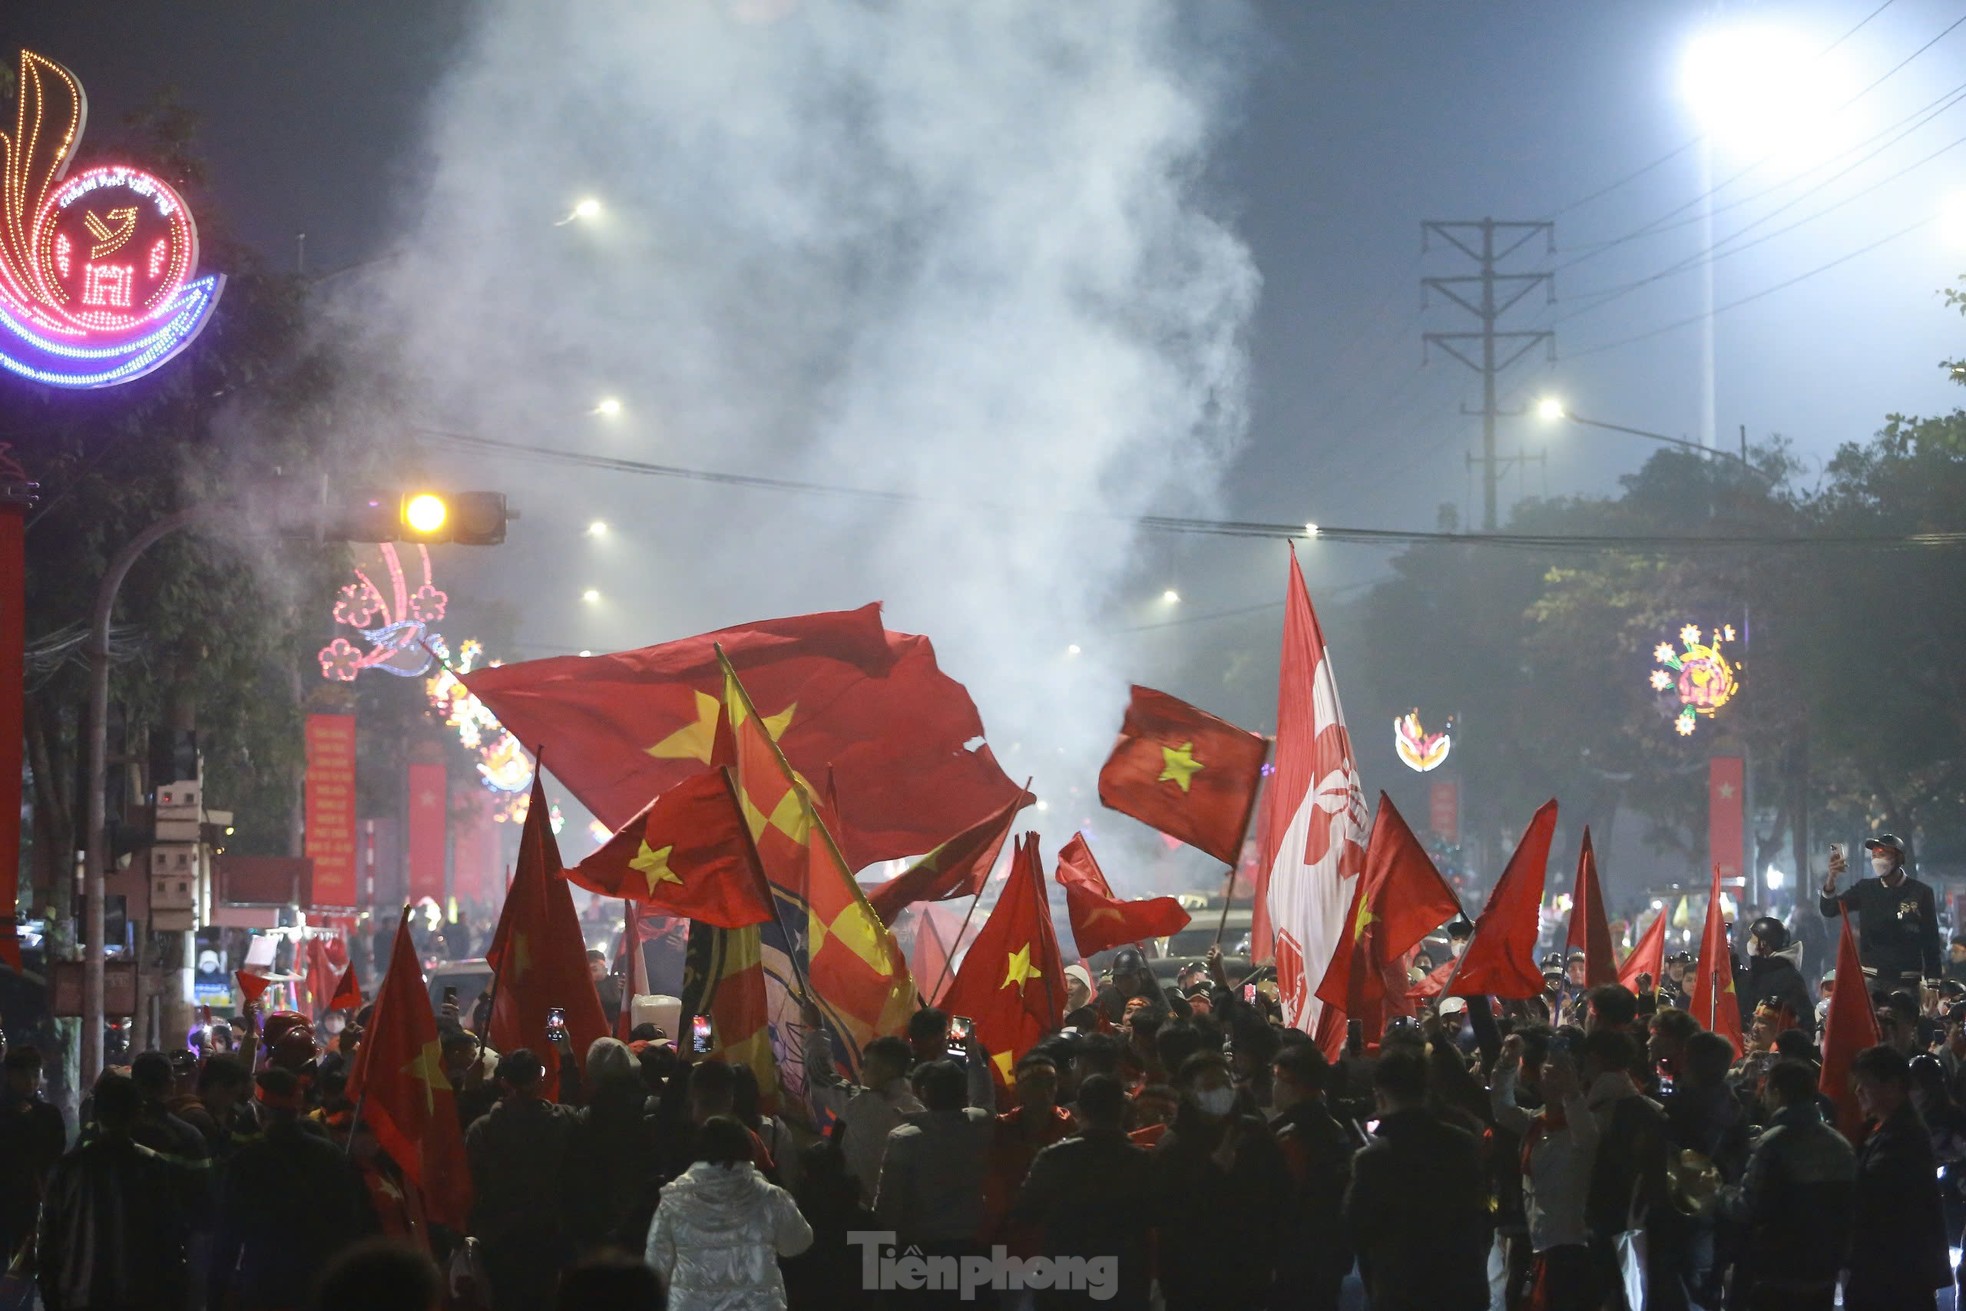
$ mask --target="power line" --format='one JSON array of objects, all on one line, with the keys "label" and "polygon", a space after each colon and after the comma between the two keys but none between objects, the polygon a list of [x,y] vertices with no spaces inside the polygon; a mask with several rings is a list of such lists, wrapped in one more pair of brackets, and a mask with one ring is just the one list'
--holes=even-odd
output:
[{"label": "power line", "polygon": [[1900,550],[1966,546],[1966,531],[1907,534],[1755,534],[1733,535],[1461,533],[1185,517],[1102,513],[1068,506],[1007,505],[959,498],[688,468],[515,443],[428,427],[416,427],[416,434],[459,448],[549,464],[785,492],[852,497],[883,502],[965,506],[1001,513],[1045,513],[1108,519],[1150,531],[1182,535],[1248,539],[1297,540],[1380,546],[1440,545],[1497,547],[1562,552],[1671,552],[1751,548],[1843,548]]}]

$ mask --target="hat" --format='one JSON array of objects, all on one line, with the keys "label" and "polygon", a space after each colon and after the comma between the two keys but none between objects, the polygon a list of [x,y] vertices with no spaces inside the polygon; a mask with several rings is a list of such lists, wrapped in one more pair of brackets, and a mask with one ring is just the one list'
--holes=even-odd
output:
[{"label": "hat", "polygon": [[1573,949],[1568,953],[1567,962],[1578,962],[1587,960],[1586,953],[1581,949]]},{"label": "hat", "polygon": [[1467,1008],[1466,998],[1455,996],[1443,999],[1437,1007],[1437,1013],[1443,1017],[1464,1012]]},{"label": "hat", "polygon": [[1564,957],[1562,953],[1557,951],[1552,951],[1544,955],[1541,960],[1541,968],[1546,971],[1554,969],[1560,972],[1564,965]]},{"label": "hat", "polygon": [[1866,850],[1874,851],[1882,849],[1889,849],[1895,852],[1902,858],[1905,851],[1904,843],[1895,834],[1883,833],[1874,838],[1866,840],[1863,845]]},{"label": "hat", "polygon": [[1089,970],[1083,966],[1075,963],[1065,966],[1063,972],[1066,976],[1078,979],[1089,992],[1097,992]]},{"label": "hat", "polygon": [[1447,934],[1452,939],[1464,939],[1473,937],[1475,926],[1462,915],[1451,922],[1447,926]]},{"label": "hat", "polygon": [[1692,964],[1694,959],[1691,953],[1687,951],[1680,951],[1665,957],[1665,964]]}]

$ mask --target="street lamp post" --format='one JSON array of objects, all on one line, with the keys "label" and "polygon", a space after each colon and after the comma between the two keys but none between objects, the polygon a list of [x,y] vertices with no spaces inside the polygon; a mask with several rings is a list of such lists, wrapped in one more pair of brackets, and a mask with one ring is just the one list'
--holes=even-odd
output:
[{"label": "street lamp post", "polygon": [[1750,463],[1744,449],[1738,454],[1680,437],[1590,418],[1571,412],[1556,398],[1546,398],[1536,403],[1538,417],[1548,420],[1560,420],[1583,426],[1635,436],[1691,450],[1705,456],[1723,459],[1739,464],[1747,472],[1772,483],[1774,477]]}]

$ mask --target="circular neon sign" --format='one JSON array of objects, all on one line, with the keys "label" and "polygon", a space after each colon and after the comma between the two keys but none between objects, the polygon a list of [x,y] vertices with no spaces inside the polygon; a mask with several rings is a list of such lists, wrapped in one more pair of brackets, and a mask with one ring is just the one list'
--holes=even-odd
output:
[{"label": "circular neon sign", "polygon": [[48,193],[34,224],[33,242],[37,275],[49,305],[84,327],[108,331],[121,330],[151,319],[181,291],[197,263],[197,233],[188,209],[176,191],[157,176],[129,166],[95,167],[70,177]]}]

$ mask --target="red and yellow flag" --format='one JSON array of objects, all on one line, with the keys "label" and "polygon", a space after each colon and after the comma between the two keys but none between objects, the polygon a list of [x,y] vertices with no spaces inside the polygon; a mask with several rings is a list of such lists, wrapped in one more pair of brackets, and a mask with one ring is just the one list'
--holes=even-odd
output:
[{"label": "red and yellow flag", "polygon": [[489,1035],[492,1048],[506,1052],[525,1047],[539,1054],[546,1068],[548,1097],[556,1092],[560,1056],[547,1034],[548,1011],[563,1008],[575,1062],[583,1064],[588,1045],[610,1031],[587,964],[587,948],[565,879],[542,783],[536,773],[530,804],[523,824],[518,862],[487,957],[496,977]]},{"label": "red and yellow flag", "polygon": [[654,911],[734,929],[769,921],[774,912],[731,788],[723,769],[690,777],[662,794],[565,876],[570,882],[603,896],[630,900]]},{"label": "red and yellow flag", "polygon": [[1129,901],[1115,897],[1083,834],[1076,834],[1060,853],[1055,877],[1064,890],[1075,944],[1082,957],[1125,944],[1169,936],[1187,927],[1192,918],[1174,897],[1164,896]]},{"label": "red and yellow flag", "polygon": [[[1687,1000],[1686,1008],[1702,1026],[1729,1039],[1738,1057],[1744,1052],[1741,1014],[1736,993],[1722,898],[1722,870],[1717,863],[1713,868],[1710,894],[1694,986]],[[1839,972],[1839,983],[1845,977]]]},{"label": "red and yellow flag", "polygon": [[1409,1014],[1404,958],[1430,933],[1459,912],[1459,901],[1387,795],[1381,793],[1367,848],[1364,870],[1355,888],[1349,918],[1350,927],[1316,989],[1319,999],[1362,1021],[1368,1042],[1376,1040],[1383,1028],[1388,996],[1394,999],[1393,1011]]},{"label": "red and yellow flag", "polygon": [[1017,844],[1009,876],[993,910],[964,957],[956,978],[941,1004],[951,1014],[973,1018],[978,1039],[990,1053],[998,1082],[1008,1084],[1016,1060],[1060,1023],[1065,996],[1062,961],[1052,925],[1038,847],[1038,834],[1032,833]]},{"label": "red and yellow flag", "polygon": [[421,1190],[429,1218],[461,1232],[467,1229],[471,1204],[471,1179],[454,1095],[442,1063],[442,1049],[422,971],[409,931],[406,906],[395,938],[389,964],[350,1074],[346,1096],[360,1108],[361,1118],[402,1174]]},{"label": "red and yellow flag", "polygon": [[1161,691],[1134,685],[1117,744],[1099,774],[1099,795],[1103,805],[1131,816],[1230,865],[1237,864],[1261,782],[1261,770],[1269,748],[1265,739]]},{"label": "red and yellow flag", "polygon": [[686,956],[682,1025],[684,1031],[676,1037],[679,1046],[690,1041],[689,1027],[694,1014],[711,1016],[713,1049],[709,1058],[750,1068],[757,1077],[762,1105],[768,1111],[778,1110],[784,1097],[770,1034],[767,983],[758,926],[724,929],[705,922],[691,924]]},{"label": "red and yellow flag", "polygon": [[1010,833],[1017,812],[1033,800],[1028,792],[1020,792],[1000,809],[950,838],[896,877],[866,890],[867,898],[884,924],[892,926],[903,909],[914,903],[974,896],[980,891]]},{"label": "red and yellow flag", "polygon": [[914,986],[899,945],[866,899],[819,814],[809,783],[794,771],[771,734],[772,723],[759,714],[734,670],[725,664],[725,710],[733,737],[736,793],[766,879],[782,903],[804,908],[804,923],[788,922],[795,956],[803,956],[811,994],[846,1049],[850,1066],[857,1071],[861,1049],[874,1037],[900,1032],[915,1004]]}]

